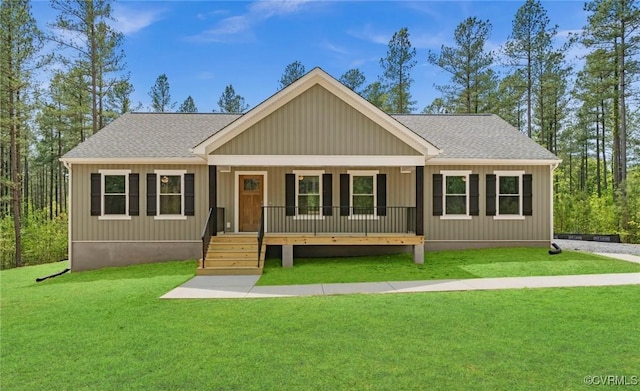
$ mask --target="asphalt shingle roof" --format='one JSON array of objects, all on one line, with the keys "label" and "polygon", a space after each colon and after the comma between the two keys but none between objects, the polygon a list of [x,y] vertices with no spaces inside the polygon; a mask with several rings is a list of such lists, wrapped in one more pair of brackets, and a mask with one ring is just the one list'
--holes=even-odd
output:
[{"label": "asphalt shingle roof", "polygon": [[[63,158],[183,158],[194,157],[189,150],[219,131],[242,115],[236,114],[201,113],[196,114],[176,113],[131,113],[123,115],[69,152]],[[445,115],[392,115],[395,119],[443,151],[437,158],[450,159],[515,159],[538,160],[557,160],[557,157],[497,116],[486,115],[443,114]]]},{"label": "asphalt shingle roof", "polygon": [[507,159],[542,160],[557,160],[557,157],[498,116],[491,114],[427,114],[423,115],[391,115],[397,120],[431,143],[443,151],[437,158],[452,159]]},{"label": "asphalt shingle roof", "polygon": [[126,113],[64,155],[64,158],[186,158],[194,156],[189,150],[241,116],[237,114],[201,113]]}]

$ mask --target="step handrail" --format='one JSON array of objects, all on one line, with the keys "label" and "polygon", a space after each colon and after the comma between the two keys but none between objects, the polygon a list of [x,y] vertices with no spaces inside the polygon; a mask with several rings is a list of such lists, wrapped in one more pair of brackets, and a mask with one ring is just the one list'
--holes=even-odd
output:
[{"label": "step handrail", "polygon": [[205,269],[205,263],[208,247],[212,234],[211,224],[211,220],[213,213],[213,208],[210,208],[208,214],[208,215],[203,228],[201,237],[202,241],[202,268]]},{"label": "step handrail", "polygon": [[261,208],[261,212],[257,240],[258,238],[258,260],[257,258],[258,266],[259,269],[260,265],[260,264],[262,245],[264,237],[264,211],[265,209],[263,205]]}]

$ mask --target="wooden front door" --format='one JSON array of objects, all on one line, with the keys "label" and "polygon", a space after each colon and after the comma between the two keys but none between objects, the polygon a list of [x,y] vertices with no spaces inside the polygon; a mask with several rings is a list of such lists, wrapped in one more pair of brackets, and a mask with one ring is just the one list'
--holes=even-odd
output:
[{"label": "wooden front door", "polygon": [[264,194],[264,179],[263,175],[239,175],[239,224],[239,231],[244,232],[256,232],[258,231]]}]

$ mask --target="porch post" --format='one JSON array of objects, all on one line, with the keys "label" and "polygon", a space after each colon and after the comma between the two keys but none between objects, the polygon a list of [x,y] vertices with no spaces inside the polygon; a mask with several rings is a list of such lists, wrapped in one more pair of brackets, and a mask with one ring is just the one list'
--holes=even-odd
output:
[{"label": "porch post", "polygon": [[289,268],[293,267],[293,245],[282,245],[282,267],[285,268]]},{"label": "porch post", "polygon": [[212,237],[217,235],[217,172],[217,165],[209,165],[209,208],[212,209],[212,214],[210,223],[212,226],[211,233]]},{"label": "porch post", "polygon": [[424,235],[424,166],[416,166],[415,174],[416,180],[416,235],[420,236]]}]

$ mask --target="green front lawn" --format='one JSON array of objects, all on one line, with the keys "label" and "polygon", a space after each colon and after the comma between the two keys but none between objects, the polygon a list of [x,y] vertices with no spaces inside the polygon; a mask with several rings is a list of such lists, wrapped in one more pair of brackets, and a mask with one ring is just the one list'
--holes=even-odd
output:
[{"label": "green front lawn", "polygon": [[294,268],[283,269],[277,259],[267,260],[263,275],[257,285],[279,285],[325,283],[361,282],[475,278],[565,275],[640,272],[640,265],[587,253],[570,251],[564,251],[560,254],[551,256],[546,249],[534,248],[499,248],[477,250],[426,252],[424,265],[413,264],[412,254],[402,254],[385,256],[341,258],[310,258],[294,259]]},{"label": "green front lawn", "polygon": [[427,389],[443,390],[584,389],[584,376],[637,376],[640,366],[638,322],[640,286],[374,295],[358,295],[238,300],[162,300],[158,297],[194,276],[195,261],[136,266],[66,274],[37,284],[35,278],[57,272],[66,266],[62,262],[0,272],[0,389],[5,390],[351,390],[373,389],[404,390]]}]

